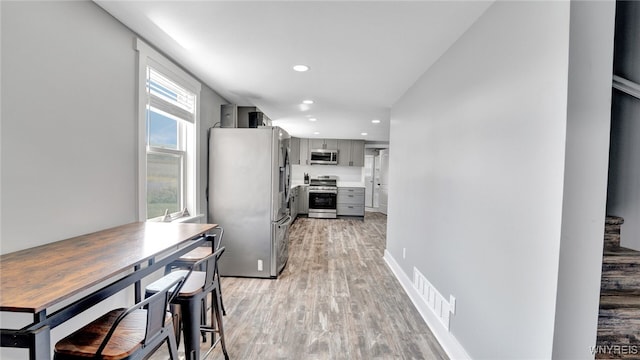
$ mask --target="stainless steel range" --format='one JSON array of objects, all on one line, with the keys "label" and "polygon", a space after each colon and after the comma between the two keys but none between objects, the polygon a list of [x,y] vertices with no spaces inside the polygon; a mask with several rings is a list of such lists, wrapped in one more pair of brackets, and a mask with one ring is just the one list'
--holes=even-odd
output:
[{"label": "stainless steel range", "polygon": [[337,176],[317,176],[319,177],[310,179],[309,188],[309,211],[308,216],[312,218],[337,218]]}]

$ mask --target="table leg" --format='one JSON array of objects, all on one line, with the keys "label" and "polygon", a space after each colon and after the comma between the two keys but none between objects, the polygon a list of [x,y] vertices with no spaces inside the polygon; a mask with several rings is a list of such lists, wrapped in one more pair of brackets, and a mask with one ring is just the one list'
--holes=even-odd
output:
[{"label": "table leg", "polygon": [[[134,303],[138,304],[141,300],[141,284],[140,280],[139,280],[134,283]],[[140,266],[139,264],[134,266],[134,271],[136,271],[136,272],[140,270]]]},{"label": "table leg", "polygon": [[35,330],[17,330],[1,329],[0,346],[4,347],[28,349],[30,360],[37,360],[50,359],[51,357],[50,353],[51,349],[50,336],[50,326],[45,325]]},{"label": "table leg", "polygon": [[29,350],[29,359],[33,360],[51,359],[50,350],[50,329],[48,326],[44,326],[31,333],[32,336],[31,341],[31,346]]}]

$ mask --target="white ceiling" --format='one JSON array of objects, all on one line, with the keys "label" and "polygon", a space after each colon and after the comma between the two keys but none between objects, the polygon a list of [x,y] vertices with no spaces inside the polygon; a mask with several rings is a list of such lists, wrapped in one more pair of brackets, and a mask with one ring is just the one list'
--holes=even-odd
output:
[{"label": "white ceiling", "polygon": [[[197,77],[230,102],[243,106],[257,106],[277,125],[283,127],[293,136],[327,138],[364,139],[370,141],[389,141],[390,107],[482,13],[492,3],[484,1],[186,1],[120,1],[94,0],[97,4]],[[306,64],[312,68],[302,74],[291,69],[295,64]],[[315,103],[306,107],[301,106],[304,99],[312,99]],[[371,119],[381,119],[381,124],[372,124]]]}]

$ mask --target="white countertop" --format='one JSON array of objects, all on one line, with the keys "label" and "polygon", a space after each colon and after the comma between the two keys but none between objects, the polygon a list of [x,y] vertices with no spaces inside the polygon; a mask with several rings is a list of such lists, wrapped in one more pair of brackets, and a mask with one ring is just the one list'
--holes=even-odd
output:
[{"label": "white countertop", "polygon": [[338,181],[337,184],[338,187],[360,187],[364,188],[365,186],[365,184],[361,182],[348,182]]},{"label": "white countertop", "polygon": [[[338,187],[360,187],[364,188],[365,184],[361,182],[356,182],[338,181],[337,184]],[[309,186],[309,184],[304,184],[304,182],[302,181],[292,181],[291,184],[291,188],[293,188],[297,186]]]}]

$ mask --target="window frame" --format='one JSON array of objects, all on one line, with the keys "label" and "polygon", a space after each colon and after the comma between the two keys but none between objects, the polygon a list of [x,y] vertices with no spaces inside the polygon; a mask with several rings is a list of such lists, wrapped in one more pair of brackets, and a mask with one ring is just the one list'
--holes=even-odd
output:
[{"label": "window frame", "polygon": [[[136,38],[135,49],[138,53],[138,124],[137,128],[138,148],[137,156],[138,160],[138,191],[137,212],[139,221],[172,221],[178,219],[183,220],[182,208],[186,207],[191,216],[199,216],[202,212],[198,190],[200,186],[200,170],[197,165],[200,158],[200,131],[199,127],[200,121],[201,83],[163,55],[141,40]],[[178,120],[178,142],[186,142],[182,162],[182,207],[179,212],[172,213],[168,220],[163,216],[147,219],[147,152],[164,153],[174,155],[180,151],[156,147],[147,146],[147,107],[149,103],[147,92],[147,67],[151,67],[181,86],[195,94],[195,115],[192,122],[187,120]]]}]

